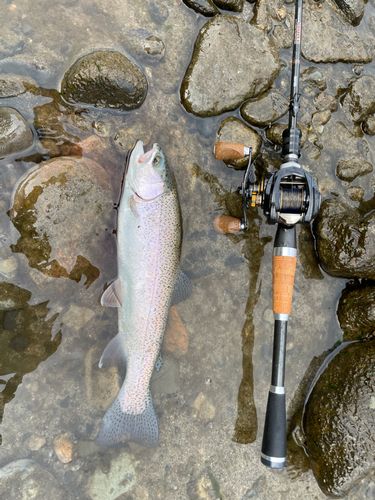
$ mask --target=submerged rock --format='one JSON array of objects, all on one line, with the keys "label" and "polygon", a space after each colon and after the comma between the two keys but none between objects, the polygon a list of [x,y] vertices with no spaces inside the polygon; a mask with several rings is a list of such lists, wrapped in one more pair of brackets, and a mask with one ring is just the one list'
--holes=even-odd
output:
[{"label": "submerged rock", "polygon": [[34,136],[28,123],[18,111],[10,107],[0,106],[0,158],[10,154],[20,152],[28,148],[33,144]]},{"label": "submerged rock", "polygon": [[367,75],[360,77],[349,85],[348,91],[343,99],[342,108],[347,117],[357,123],[361,122],[368,115],[375,113],[375,78]]},{"label": "submerged rock", "polygon": [[12,248],[13,252],[22,253],[28,258],[30,266],[38,269],[48,276],[57,277],[66,277],[79,282],[83,274],[87,277],[86,285],[89,286],[99,275],[99,269],[90,262],[94,260],[98,265],[103,253],[99,243],[104,239],[106,225],[111,214],[112,204],[112,188],[109,176],[99,164],[87,158],[61,157],[44,162],[26,173],[20,180],[14,193],[13,206],[9,213],[12,222],[20,234],[18,241]]},{"label": "submerged rock", "polygon": [[329,199],[323,202],[318,217],[313,224],[316,241],[316,248],[321,266],[329,275],[344,278],[360,278],[375,279],[375,213],[370,213],[365,216],[358,210],[339,200]]},{"label": "submerged rock", "polygon": [[0,469],[0,498],[8,500],[17,500],[21,499],[34,500],[39,500],[43,498],[50,498],[56,500],[65,500],[69,497],[64,489],[61,488],[58,482],[48,471],[44,469],[35,461],[26,459],[22,459],[10,463]]},{"label": "submerged rock", "polygon": [[352,26],[334,3],[330,0],[318,3],[313,0],[309,0],[304,3],[303,20],[302,53],[303,57],[308,60],[316,63],[327,62],[353,62],[366,63],[370,62],[372,58],[369,51]]},{"label": "submerged rock", "polygon": [[351,157],[353,158],[339,160],[336,170],[336,174],[339,179],[349,182],[353,181],[356,177],[361,176],[367,175],[373,171],[373,166],[368,162],[358,157]]},{"label": "submerged rock", "polygon": [[183,0],[185,4],[189,7],[193,9],[197,12],[207,17],[213,16],[220,13],[218,9],[211,0]]},{"label": "submerged rock", "polygon": [[348,288],[344,289],[339,300],[337,314],[340,325],[344,335],[344,341],[350,341],[366,339],[374,337],[375,331],[375,286],[365,286],[353,289]]},{"label": "submerged rock", "polygon": [[375,444],[375,424],[374,420],[375,392],[374,366],[375,360],[375,341],[365,341],[348,345],[338,352],[317,381],[306,404],[304,419],[304,430],[306,437],[307,451],[312,468],[320,487],[326,495],[340,497],[345,496],[357,482],[375,468],[375,459],[372,450]]},{"label": "submerged rock", "polygon": [[147,80],[142,70],[125,55],[116,51],[106,50],[93,52],[78,59],[65,74],[61,86],[61,94],[66,101],[72,104],[88,104],[100,108],[107,107],[122,110],[129,110],[138,108],[142,105],[147,93]]},{"label": "submerged rock", "polygon": [[364,132],[369,135],[375,135],[375,116],[371,115],[372,116],[367,116],[364,120],[362,126]]},{"label": "submerged rock", "polygon": [[36,82],[32,79],[30,77],[13,74],[0,75],[0,98],[4,98],[15,97],[25,93],[28,89],[29,86],[35,86]]},{"label": "submerged rock", "polygon": [[[252,147],[252,159],[255,159],[259,153],[261,145],[261,140],[257,133],[237,118],[233,117],[229,117],[222,122],[217,133],[216,140],[215,142],[221,142],[242,143],[249,147]],[[235,168],[241,168],[246,166],[248,162],[247,158],[239,160],[226,161],[227,166],[232,166]]]},{"label": "submerged rock", "polygon": [[144,39],[143,44],[143,48],[146,53],[150,56],[154,58],[159,60],[163,58],[165,53],[165,43],[159,37],[155,36],[152,35]]},{"label": "submerged rock", "polygon": [[324,92],[320,92],[314,96],[314,102],[315,108],[319,111],[325,110],[329,110],[332,112],[336,111],[338,107],[338,103],[336,98],[332,95],[328,94]]},{"label": "submerged rock", "polygon": [[319,69],[313,66],[311,66],[305,70],[301,73],[300,82],[300,86],[304,93],[308,95],[311,94],[315,94],[317,90],[323,91],[327,88],[326,79]]},{"label": "submerged rock", "polygon": [[251,101],[248,101],[243,104],[241,108],[241,114],[244,119],[245,120],[252,125],[260,127],[266,126],[285,115],[289,107],[289,102],[283,95],[276,91],[270,91],[263,94],[259,97]]},{"label": "submerged rock", "polygon": [[181,99],[184,106],[189,112],[202,117],[218,115],[226,111],[234,109],[247,99],[257,96],[269,88],[279,72],[279,60],[277,51],[274,44],[265,33],[241,19],[228,15],[219,15],[209,20],[201,29],[195,44],[193,55],[181,85]]}]

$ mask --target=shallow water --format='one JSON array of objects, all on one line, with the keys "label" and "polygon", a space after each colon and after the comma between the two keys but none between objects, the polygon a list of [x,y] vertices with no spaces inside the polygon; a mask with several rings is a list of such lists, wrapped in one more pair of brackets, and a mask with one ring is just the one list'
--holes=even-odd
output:
[{"label": "shallow water", "polygon": [[[90,109],[82,114],[88,124],[102,120],[116,130],[123,129],[129,145],[138,138],[149,144],[160,143],[177,179],[184,227],[181,267],[194,283],[191,297],[176,307],[189,335],[189,352],[177,360],[166,353],[164,366],[151,387],[159,425],[160,446],[150,451],[134,445],[99,451],[92,445],[108,401],[115,397],[119,384],[117,371],[100,371],[97,364],[105,345],[117,332],[117,311],[98,304],[105,284],[116,278],[115,209],[108,216],[107,225],[93,228],[101,237],[91,264],[99,269],[100,275],[88,288],[85,279],[53,278],[30,266],[23,253],[12,253],[10,246],[17,243],[18,235],[5,212],[11,208],[13,187],[26,171],[49,156],[37,140],[28,151],[1,160],[1,259],[16,259],[16,271],[2,278],[4,290],[22,297],[21,313],[2,311],[0,374],[4,412],[1,426],[0,466],[21,458],[33,459],[54,476],[72,499],[232,499],[325,499],[310,471],[300,472],[297,464],[275,472],[260,465],[260,450],[270,377],[273,334],[271,260],[275,227],[269,226],[260,212],[251,213],[250,231],[242,236],[220,236],[213,230],[214,217],[228,207],[237,212],[241,202],[233,193],[242,180],[242,172],[235,172],[213,158],[212,149],[219,124],[226,116],[239,116],[238,110],[215,118],[198,119],[188,114],[179,102],[179,86],[189,62],[196,36],[206,19],[190,10],[179,0],[145,1],[96,0],[62,1],[56,6],[44,1],[1,3],[4,40],[0,72],[31,76],[39,91],[1,100],[1,105],[16,107],[30,123],[36,136],[35,108],[58,102],[57,93],[64,73],[79,56],[102,47],[131,53],[144,69],[149,82],[148,96],[140,109],[126,113]],[[287,410],[313,357],[332,347],[342,336],[336,317],[337,300],[347,280],[333,279],[318,269],[312,257],[312,242],[299,227],[300,242],[292,311],[288,331],[286,379]],[[311,161],[303,149],[301,164],[317,177],[323,197],[345,196],[346,186],[335,177],[335,168],[342,151],[334,140],[338,121],[350,127],[339,109],[332,117],[321,138],[323,148],[319,160]],[[136,37],[140,29],[162,38],[167,48],[163,63],[140,55]],[[346,88],[355,64],[318,65],[327,79],[327,92],[336,95],[338,87]],[[77,457],[67,465],[60,462],[53,449],[54,438],[66,432],[77,449]],[[124,154],[118,155],[114,148],[106,167],[115,185],[111,204],[118,202]],[[51,131],[76,144],[91,134],[66,124]],[[291,49],[279,53],[287,65],[273,85],[289,93]],[[368,477],[346,497],[352,499],[375,496],[375,484]],[[368,33],[367,21],[373,14],[373,6],[367,3],[365,18],[356,31]],[[375,145],[371,136],[366,136],[371,164],[375,161]],[[361,181],[367,200],[373,196],[367,179]],[[251,18],[252,5],[247,2],[241,17]],[[363,74],[375,75],[372,64],[367,64]],[[302,70],[314,64],[303,61]],[[45,114],[52,116],[48,106]]]}]

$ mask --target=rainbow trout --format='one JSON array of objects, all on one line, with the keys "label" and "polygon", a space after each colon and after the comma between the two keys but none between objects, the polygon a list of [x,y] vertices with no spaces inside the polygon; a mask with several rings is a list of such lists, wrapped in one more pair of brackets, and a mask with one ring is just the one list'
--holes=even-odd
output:
[{"label": "rainbow trout", "polygon": [[117,234],[118,277],[103,294],[101,304],[118,308],[118,334],[109,343],[103,353],[99,365],[101,367],[122,363],[126,363],[126,376],[120,392],[103,418],[96,441],[99,446],[110,446],[122,441],[136,442],[147,447],[158,446],[158,426],[150,391],[150,381],[159,353],[176,284],[180,282],[183,290],[187,279],[179,270],[182,228],[180,210],[175,180],[160,147],[156,144],[145,154],[142,141],[138,141],[126,158],[125,177],[118,211]]}]

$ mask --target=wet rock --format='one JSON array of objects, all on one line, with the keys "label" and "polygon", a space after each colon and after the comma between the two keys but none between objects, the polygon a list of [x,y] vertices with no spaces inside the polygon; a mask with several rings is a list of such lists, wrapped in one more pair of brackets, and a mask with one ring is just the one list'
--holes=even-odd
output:
[{"label": "wet rock", "polygon": [[350,344],[339,351],[319,378],[307,402],[304,417],[304,428],[307,444],[307,451],[312,468],[320,487],[327,496],[344,497],[355,484],[375,467],[374,454],[369,451],[374,447],[375,435],[374,412],[375,404],[375,380],[373,374],[375,358],[375,341],[367,341]]},{"label": "wet rock", "polygon": [[313,114],[312,117],[312,124],[315,130],[317,130],[317,128],[322,126],[326,124],[330,119],[332,114],[330,110],[322,110],[324,111],[319,111]]},{"label": "wet rock", "polygon": [[367,116],[364,120],[362,124],[363,131],[367,134],[370,135],[375,135],[375,116],[371,115],[373,116]]},{"label": "wet rock", "polygon": [[163,363],[160,370],[158,371],[155,370],[152,376],[151,381],[151,390],[153,394],[174,394],[178,392],[180,385],[180,371],[178,362],[172,358],[168,356],[163,356]]},{"label": "wet rock", "polygon": [[168,352],[178,358],[186,354],[188,350],[189,341],[187,332],[175,306],[172,306],[169,313],[165,334],[164,335],[162,347],[163,351]]},{"label": "wet rock", "polygon": [[[266,136],[268,140],[279,146],[282,146],[282,135],[284,130],[288,128],[288,124],[274,123],[266,130]],[[307,137],[308,130],[306,126],[298,124],[298,128],[302,131],[301,146],[305,144]]]},{"label": "wet rock", "polygon": [[12,74],[8,74],[4,75],[0,75],[0,98],[4,98],[15,97],[24,94],[28,89],[30,85],[36,85],[35,81],[29,77]]},{"label": "wet rock", "polygon": [[99,275],[99,270],[91,261],[101,262],[103,251],[100,244],[103,240],[112,209],[112,188],[110,179],[106,171],[97,163],[87,158],[62,157],[43,162],[23,176],[16,187],[13,199],[13,206],[9,213],[12,222],[20,234],[18,241],[12,248],[13,252],[22,253],[28,258],[30,266],[38,269],[48,276],[57,277],[68,277],[73,280],[79,282],[83,274],[87,277],[86,285],[89,286]]},{"label": "wet rock", "polygon": [[[252,149],[252,158],[255,159],[259,153],[261,145],[261,140],[257,133],[238,119],[234,117],[229,117],[222,122],[217,133],[216,142],[222,141],[223,142],[241,143],[253,148]],[[232,166],[235,168],[241,168],[246,166],[249,160],[245,159],[243,160],[235,160],[231,162],[225,162],[228,166]]]},{"label": "wet rock", "polygon": [[210,0],[183,0],[185,4],[189,7],[193,9],[197,12],[207,17],[213,16],[220,13],[220,12],[213,2]]},{"label": "wet rock", "polygon": [[342,108],[347,117],[352,119],[355,123],[361,122],[368,115],[375,113],[375,78],[365,75],[357,79],[349,85],[348,91],[343,99]]},{"label": "wet rock", "polygon": [[92,500],[115,500],[124,495],[129,490],[135,486],[136,482],[136,467],[137,463],[132,454],[122,449],[118,456],[111,461],[109,471],[104,471],[100,468],[97,468],[91,478],[89,489],[89,495]]},{"label": "wet rock", "polygon": [[129,110],[138,108],[142,105],[147,93],[147,80],[142,70],[127,57],[119,52],[107,50],[93,52],[78,59],[65,74],[61,86],[61,94],[67,102],[74,104],[83,103],[101,108],[106,107],[122,110]]},{"label": "wet rock", "polygon": [[365,190],[360,186],[352,186],[348,188],[347,192],[346,192],[348,197],[353,201],[360,201],[363,199]]},{"label": "wet rock", "polygon": [[237,12],[242,12],[244,4],[244,0],[213,0],[216,6],[220,8],[220,9]]},{"label": "wet rock", "polygon": [[337,314],[340,325],[344,335],[344,341],[352,341],[373,338],[375,333],[375,287],[371,286],[364,286],[356,289],[345,288],[340,297],[338,305]]},{"label": "wet rock", "polygon": [[24,459],[12,462],[0,469],[0,498],[8,500],[17,500],[21,499],[34,500],[39,500],[43,498],[52,498],[55,500],[68,500],[67,492],[61,488],[57,480],[46,470],[33,460]]},{"label": "wet rock", "polygon": [[335,0],[335,2],[341,10],[342,10],[346,17],[353,26],[359,25],[363,17],[365,8],[365,4],[364,0]]},{"label": "wet rock", "polygon": [[272,35],[272,40],[273,38],[277,49],[280,50],[287,49],[291,47],[293,42],[293,35],[289,29],[286,26],[282,25],[276,25],[274,28]]},{"label": "wet rock", "polygon": [[373,171],[373,166],[368,162],[358,157],[354,157],[352,158],[339,160],[336,170],[336,174],[339,179],[349,182],[353,181],[356,177],[361,176],[367,175]]},{"label": "wet rock", "polygon": [[184,106],[189,112],[202,117],[218,115],[226,111],[234,109],[245,100],[257,96],[269,88],[279,72],[279,63],[278,54],[273,42],[260,30],[241,19],[227,15],[220,15],[211,19],[202,27],[196,41],[191,61],[188,67],[181,86],[181,99]]},{"label": "wet rock", "polygon": [[2,106],[0,109],[0,158],[13,153],[18,153],[28,148],[33,144],[34,136],[28,123],[17,110],[9,107]]},{"label": "wet rock", "polygon": [[241,108],[241,114],[244,119],[245,120],[252,125],[260,127],[264,127],[277,120],[286,114],[289,108],[289,102],[283,95],[276,91],[270,91],[263,94],[259,97],[253,100],[244,103]]},{"label": "wet rock", "polygon": [[268,6],[267,0],[258,0],[255,5],[254,10],[254,16],[250,23],[259,29],[264,30],[267,34],[271,31],[273,27],[273,23],[271,15]]},{"label": "wet rock", "polygon": [[328,62],[351,62],[366,63],[371,61],[371,55],[369,51],[354,29],[336,5],[330,0],[318,4],[315,0],[310,0],[304,3],[303,20],[302,53],[304,58],[315,63]]},{"label": "wet rock", "polygon": [[163,58],[165,53],[165,44],[160,38],[156,36],[150,36],[145,39],[143,43],[143,47],[145,52],[149,55],[154,57],[154,58],[159,60]]},{"label": "wet rock", "polygon": [[325,110],[329,110],[332,112],[336,111],[338,106],[337,99],[333,96],[324,92],[323,92],[316,94],[314,97],[314,104],[317,110],[320,111]]},{"label": "wet rock", "polygon": [[358,210],[339,200],[330,199],[323,201],[318,218],[314,221],[314,232],[316,240],[316,247],[320,264],[325,271],[332,276],[347,278],[356,277],[360,278],[375,279],[375,214],[370,212],[366,217]]},{"label": "wet rock", "polygon": [[68,463],[73,460],[76,456],[76,454],[73,448],[74,448],[71,436],[67,434],[63,434],[55,438],[53,444],[55,452],[59,460],[63,463]]},{"label": "wet rock", "polygon": [[304,93],[308,95],[315,94],[317,90],[323,91],[327,88],[326,79],[319,69],[315,67],[311,66],[305,70],[301,73],[300,84],[301,89]]},{"label": "wet rock", "polygon": [[100,411],[107,411],[119,392],[121,388],[118,372],[116,367],[105,368],[99,369],[99,361],[106,345],[95,345],[89,349],[84,361],[86,393],[87,399],[92,407]]}]

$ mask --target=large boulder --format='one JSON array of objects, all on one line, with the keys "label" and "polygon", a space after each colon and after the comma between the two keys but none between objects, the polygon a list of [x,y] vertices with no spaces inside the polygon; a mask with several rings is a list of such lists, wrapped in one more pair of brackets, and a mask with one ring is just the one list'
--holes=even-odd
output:
[{"label": "large boulder", "polygon": [[346,288],[341,294],[338,305],[337,314],[341,329],[342,329],[345,341],[359,340],[374,337],[375,331],[375,286],[368,285],[357,288]]},{"label": "large boulder", "polygon": [[22,177],[16,187],[13,198],[13,206],[9,213],[12,222],[20,234],[18,241],[11,249],[15,252],[22,253],[28,258],[30,266],[52,277],[68,277],[79,282],[83,274],[87,277],[86,283],[88,287],[99,275],[98,265],[103,256],[101,245],[112,210],[112,185],[107,172],[96,162],[87,158],[61,157],[41,163]]},{"label": "large boulder", "polygon": [[101,108],[113,108],[121,110],[130,110],[138,108],[142,105],[147,93],[147,80],[145,75],[138,65],[137,65],[125,55],[116,51],[106,50],[101,50],[93,52],[78,59],[68,70],[65,74],[61,86],[61,94],[66,101],[72,104],[82,103]]},{"label": "large boulder", "polygon": [[306,403],[303,424],[306,441],[306,450],[315,476],[323,492],[330,497],[343,497],[363,477],[375,469],[375,456],[371,451],[375,445],[375,424],[374,420],[375,392],[374,366],[375,360],[375,340],[345,345],[333,358],[318,379]]},{"label": "large boulder", "polygon": [[234,109],[247,99],[255,97],[268,89],[278,74],[280,69],[278,54],[274,44],[264,32],[242,19],[228,15],[220,15],[211,19],[202,27],[196,41],[192,58],[181,85],[181,99],[184,106],[189,112],[202,117],[218,115],[226,111]]},{"label": "large boulder", "polygon": [[356,62],[367,63],[372,60],[370,52],[355,30],[337,6],[330,0],[318,3],[313,0],[309,0],[304,3],[303,20],[302,53],[303,57],[309,61],[317,63]]},{"label": "large boulder", "polygon": [[323,201],[318,218],[314,222],[314,232],[316,240],[316,247],[320,264],[325,271],[332,276],[344,278],[360,278],[375,279],[375,213],[371,213],[364,217],[363,213],[339,200],[333,199]]}]

